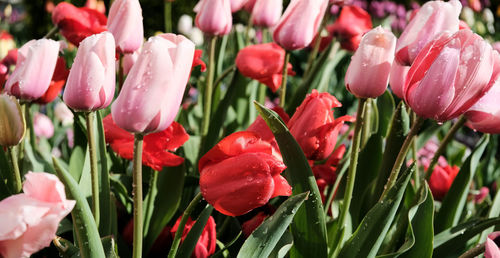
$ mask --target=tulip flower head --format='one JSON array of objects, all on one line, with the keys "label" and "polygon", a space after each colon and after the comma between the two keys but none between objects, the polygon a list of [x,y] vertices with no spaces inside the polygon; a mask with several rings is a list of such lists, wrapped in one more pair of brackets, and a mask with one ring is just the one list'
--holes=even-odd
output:
[{"label": "tulip flower head", "polygon": [[143,23],[142,10],[138,0],[115,0],[111,6],[108,18],[107,25],[108,31],[112,33],[115,39],[117,50],[122,53],[132,53],[138,49],[142,44],[144,35],[143,28]]},{"label": "tulip flower head", "polygon": [[238,11],[242,8],[243,8],[247,1],[248,0],[230,0],[231,9],[231,13],[232,11],[233,13]]},{"label": "tulip flower head", "polygon": [[435,166],[428,183],[434,198],[434,199],[439,200],[443,200],[451,186],[458,173],[460,169],[460,167],[447,165],[443,166],[439,164]]},{"label": "tulip flower head", "polygon": [[391,68],[394,58],[394,54],[396,42],[396,37],[390,32],[385,30],[379,26],[365,34],[362,39],[359,47],[354,54],[345,76],[345,80],[346,88],[353,94],[359,98],[375,98],[383,94],[386,90],[389,79]]},{"label": "tulip flower head", "polygon": [[45,115],[41,113],[36,113],[33,119],[33,128],[36,136],[46,138],[51,138],[54,134],[54,126],[51,119]]},{"label": "tulip flower head", "polygon": [[[210,215],[205,226],[195,246],[191,257],[200,258],[205,258],[210,256],[215,253],[216,247],[216,224],[214,218]],[[188,219],[184,228],[181,236],[181,240],[184,241],[190,231],[193,227],[196,222],[188,218]],[[175,234],[179,228],[180,222],[182,217],[179,217],[174,225],[170,231],[172,238],[176,235]]]},{"label": "tulip flower head", "polygon": [[404,97],[403,92],[404,85],[406,78],[406,76],[410,68],[409,66],[405,66],[401,65],[397,62],[393,62],[390,73],[389,83],[392,91],[395,95],[401,99],[405,98]]},{"label": "tulip flower head", "polygon": [[358,47],[360,43],[362,36],[368,31],[372,28],[372,23],[370,14],[361,8],[357,6],[344,6],[338,18],[333,25],[327,26],[327,30],[340,42],[342,48],[351,51],[355,51]]},{"label": "tulip flower head", "polygon": [[500,230],[489,234],[485,243],[485,250],[484,257],[487,258],[496,258],[500,257],[499,240],[500,242]]},{"label": "tulip flower head", "polygon": [[197,13],[195,21],[196,26],[207,35],[215,36],[228,34],[231,30],[232,24],[231,3],[230,0],[201,0],[194,9]]},{"label": "tulip flower head", "polygon": [[467,125],[475,130],[485,133],[498,134],[500,133],[500,105],[498,105],[498,101],[500,97],[500,80],[497,81],[488,92],[465,113],[466,118],[467,117],[468,121]]},{"label": "tulip flower head", "polygon": [[114,96],[115,84],[115,42],[112,34],[108,32],[103,33],[91,36],[82,41],[79,48],[74,62],[69,74],[65,91],[63,97],[64,102],[71,108],[80,111],[92,111],[105,108],[110,104]]},{"label": "tulip flower head", "polygon": [[282,13],[283,5],[282,0],[257,0],[252,10],[252,21],[254,25],[269,28],[273,27],[279,20]]},{"label": "tulip flower head", "polygon": [[13,97],[5,94],[0,94],[0,124],[3,126],[0,126],[0,146],[14,146],[20,143],[24,136],[26,130],[26,126],[23,114],[20,106],[17,100]]}]

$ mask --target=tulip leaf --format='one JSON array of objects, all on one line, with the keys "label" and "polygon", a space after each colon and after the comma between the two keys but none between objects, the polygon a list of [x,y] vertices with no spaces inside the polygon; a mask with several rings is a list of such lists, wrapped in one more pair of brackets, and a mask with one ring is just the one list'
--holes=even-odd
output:
[{"label": "tulip leaf", "polygon": [[477,170],[479,161],[489,141],[489,135],[485,134],[479,142],[473,152],[471,153],[462,166],[458,174],[454,180],[448,192],[443,201],[440,209],[436,216],[435,225],[436,232],[440,232],[446,229],[457,225],[459,221],[466,202],[469,190],[469,187]]},{"label": "tulip leaf", "polygon": [[378,202],[366,215],[352,236],[344,245],[340,252],[339,257],[374,257],[377,253],[384,239],[387,232],[393,221],[406,189],[406,187],[415,169],[415,164],[412,164],[400,177],[392,188],[388,192],[381,201]]},{"label": "tulip leaf", "polygon": [[455,254],[459,254],[465,248],[468,241],[469,240],[480,233],[484,230],[488,228],[493,226],[500,225],[500,218],[493,218],[489,219],[477,219],[463,223],[459,225],[445,230],[438,234],[434,238],[434,250],[433,257],[440,257],[449,256]]},{"label": "tulip leaf", "polygon": [[322,202],[316,181],[308,162],[301,148],[286,126],[281,119],[278,114],[256,102],[254,102],[257,109],[273,133],[279,146],[284,162],[287,167],[285,174],[288,181],[292,187],[294,195],[309,191],[310,195],[304,206],[299,209],[291,227],[294,238],[294,245],[291,251],[291,257],[327,257],[327,238],[324,212]]},{"label": "tulip leaf", "polygon": [[144,243],[145,251],[149,250],[160,233],[174,215],[180,203],[184,184],[184,165],[176,167],[165,167],[162,171],[158,172],[158,179],[156,187],[158,192],[154,202],[154,209],[149,224],[148,234],[146,235]]},{"label": "tulip leaf", "polygon": [[269,258],[281,258],[286,257],[286,255],[289,251],[293,245],[293,237],[290,231],[285,231],[273,250],[269,256]]},{"label": "tulip leaf", "polygon": [[379,117],[379,126],[378,131],[384,138],[389,132],[390,125],[395,109],[395,104],[394,99],[389,91],[386,90],[384,94],[377,98],[377,105]]},{"label": "tulip leaf", "polygon": [[79,182],[81,178],[86,158],[88,159],[88,148],[84,150],[81,146],[75,146],[72,151],[69,162],[69,166],[68,171],[73,177],[76,182]]},{"label": "tulip leaf", "polygon": [[177,253],[176,257],[184,257],[189,258],[193,252],[198,241],[214,208],[210,205],[207,205],[198,217],[196,221],[183,241]]},{"label": "tulip leaf", "polygon": [[14,192],[12,186],[14,186],[14,180],[15,182],[14,176],[12,172],[11,165],[3,148],[1,146],[0,149],[0,200],[5,198],[12,194]]},{"label": "tulip leaf", "polygon": [[[500,191],[497,191],[493,200],[493,202],[488,213],[488,218],[492,218],[499,217],[500,215]],[[493,228],[489,228],[481,233],[481,236],[478,243],[482,243],[486,241],[487,235],[493,232]]]},{"label": "tulip leaf", "polygon": [[79,249],[75,246],[74,246],[72,242],[65,239],[56,237],[53,241],[54,245],[55,245],[59,252],[59,256],[63,258],[76,258],[80,256]]},{"label": "tulip leaf", "polygon": [[308,196],[308,192],[292,196],[282,203],[275,213],[264,221],[246,240],[240,250],[237,257],[240,258],[252,258],[269,257],[273,250],[280,240],[295,216],[299,214],[297,211]]},{"label": "tulip leaf", "polygon": [[69,199],[73,199],[77,202],[71,213],[73,220],[75,233],[80,251],[81,257],[86,258],[90,257],[95,258],[105,257],[104,251],[96,224],[93,217],[91,210],[87,201],[81,193],[78,185],[71,175],[62,167],[57,159],[53,157],[53,161],[56,172],[59,178],[65,186],[66,192]]},{"label": "tulip leaf", "polygon": [[100,218],[99,231],[101,235],[111,235],[111,223],[117,219],[111,216],[111,206],[110,202],[111,195],[110,186],[110,182],[106,151],[106,146],[104,130],[101,113],[100,111],[96,111],[97,138],[96,140],[98,144],[99,157],[98,159],[100,167],[100,191],[99,195],[100,203]]},{"label": "tulip leaf", "polygon": [[105,252],[105,257],[108,258],[118,258],[116,242],[112,236],[107,236],[102,238],[101,237],[101,241]]}]

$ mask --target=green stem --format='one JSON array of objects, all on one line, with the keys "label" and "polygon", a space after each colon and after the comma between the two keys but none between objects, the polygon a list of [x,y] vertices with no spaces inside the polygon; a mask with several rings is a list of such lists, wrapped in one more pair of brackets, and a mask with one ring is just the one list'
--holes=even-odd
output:
[{"label": "green stem", "polygon": [[282,79],[280,95],[280,105],[283,109],[285,105],[286,94],[287,76],[287,65],[289,61],[290,57],[290,52],[287,51],[285,57],[282,73]]},{"label": "green stem", "polygon": [[477,246],[469,250],[460,256],[458,257],[461,258],[472,258],[476,257],[485,252],[485,243],[482,244]]},{"label": "green stem", "polygon": [[236,70],[236,66],[234,64],[223,71],[217,78],[213,84],[214,87],[216,87],[232,72]]},{"label": "green stem", "polygon": [[95,112],[87,112],[85,114],[87,130],[88,142],[90,155],[91,167],[91,177],[92,199],[92,211],[97,227],[99,227],[100,216],[99,191],[99,174],[98,167],[97,154],[96,137],[94,128]]},{"label": "green stem", "polygon": [[421,117],[417,117],[412,126],[409,133],[405,139],[391,171],[389,178],[385,186],[384,187],[384,191],[380,197],[381,201],[385,195],[388,191],[395,183],[399,174],[402,165],[405,159],[409,149],[414,138],[417,134],[422,125],[425,120]]},{"label": "green stem", "polygon": [[259,87],[258,92],[258,99],[259,103],[264,104],[265,104],[266,94],[267,90],[267,86],[264,84],[259,84],[258,87]]},{"label": "green stem", "polygon": [[213,84],[215,68],[215,49],[217,38],[217,36],[213,36],[210,41],[209,46],[209,63],[207,68],[208,72],[205,89],[204,90],[204,111],[205,113],[203,117],[201,129],[202,129],[202,139],[207,135],[210,121],[213,89]]},{"label": "green stem", "polygon": [[467,120],[465,116],[461,116],[457,122],[452,126],[445,136],[441,142],[441,143],[434,155],[427,169],[425,180],[430,180],[433,170],[438,161],[440,156],[445,152],[447,146],[451,141],[454,137],[457,131],[465,124]]},{"label": "green stem", "polygon": [[56,26],[52,28],[43,38],[48,39],[52,38],[59,30],[60,29]]},{"label": "green stem", "polygon": [[266,28],[262,28],[262,32],[261,30],[262,36],[262,43],[268,43],[268,29]]},{"label": "green stem", "polygon": [[360,143],[361,148],[362,147],[366,144],[370,137],[372,132],[373,117],[374,113],[373,107],[373,103],[372,99],[367,99],[366,104],[364,117],[363,126]]},{"label": "green stem", "polygon": [[167,33],[172,32],[171,8],[172,3],[169,1],[164,1],[164,20],[165,32]]},{"label": "green stem", "polygon": [[10,158],[14,174],[15,181],[14,184],[15,193],[20,193],[22,189],[22,184],[19,167],[18,164],[17,154],[15,148],[15,146],[10,146],[9,148],[8,146],[8,151]]},{"label": "green stem", "polygon": [[250,31],[253,26],[253,18],[251,14],[249,17],[249,18],[245,32],[245,46],[250,44],[251,39],[250,38]]},{"label": "green stem", "polygon": [[143,135],[139,133],[135,134],[134,145],[133,170],[133,201],[134,205],[133,214],[133,221],[134,225],[133,236],[133,258],[138,258],[142,257],[143,233],[143,213],[142,206],[143,202],[142,183],[142,159],[143,139]]},{"label": "green stem", "polygon": [[360,144],[361,136],[362,132],[364,115],[367,102],[368,99],[360,98],[358,102],[358,106],[357,110],[356,121],[354,132],[353,141],[351,150],[350,163],[348,171],[347,178],[346,186],[342,208],[339,219],[338,226],[338,232],[341,234],[338,238],[338,245],[337,250],[341,251],[340,250],[340,246],[343,241],[343,233],[346,219],[349,212],[350,205],[354,188],[358,159]]},{"label": "green stem", "polygon": [[37,149],[35,131],[34,133],[33,119],[31,115],[31,104],[25,104],[25,113],[26,125],[28,132],[29,138],[29,142],[31,146],[33,149]]},{"label": "green stem", "polygon": [[[327,213],[332,203],[335,196],[335,194],[342,180],[342,178],[350,164],[349,160],[345,160],[345,161],[340,163],[342,163],[342,166],[340,170],[337,171],[341,171],[337,174],[337,177],[334,184],[329,191],[328,194],[327,200],[325,205],[324,208],[325,213]],[[350,148],[349,151],[350,153]]]},{"label": "green stem", "polygon": [[[415,189],[419,189],[420,187],[420,172],[418,164],[418,157],[417,152],[418,154],[417,141],[417,136],[416,135],[412,143],[412,159],[416,162],[415,165],[415,171],[413,174],[415,186]],[[414,124],[417,121],[418,117],[415,112],[412,112],[412,120]]]},{"label": "green stem", "polygon": [[151,176],[149,184],[149,192],[146,198],[147,202],[145,204],[144,216],[145,220],[144,227],[144,236],[146,236],[148,232],[149,228],[150,219],[154,210],[154,203],[157,193],[157,186],[158,176],[159,172],[154,170],[153,169]]},{"label": "green stem", "polygon": [[120,92],[123,86],[124,81],[124,77],[123,60],[123,54],[120,54],[119,59],[118,76],[118,93]]},{"label": "green stem", "polygon": [[304,78],[307,76],[311,69],[318,53],[321,43],[321,33],[325,27],[331,16],[330,11],[330,7],[328,7],[325,12],[321,25],[318,31],[316,41],[314,42],[314,46],[308,58],[306,69],[304,73]]},{"label": "green stem", "polygon": [[177,230],[175,234],[171,249],[170,250],[168,256],[168,258],[174,258],[176,255],[181,239],[182,234],[184,230],[185,225],[192,212],[198,203],[202,200],[203,197],[200,191],[189,204],[183,214]]}]

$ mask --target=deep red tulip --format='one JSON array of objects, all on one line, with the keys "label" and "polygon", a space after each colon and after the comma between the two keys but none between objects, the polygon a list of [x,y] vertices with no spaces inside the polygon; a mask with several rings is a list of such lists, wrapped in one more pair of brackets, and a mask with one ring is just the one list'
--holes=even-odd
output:
[{"label": "deep red tulip", "polygon": [[91,35],[103,32],[106,28],[107,19],[105,15],[96,10],[85,7],[78,8],[71,4],[66,2],[60,2],[55,8],[52,14],[52,22],[59,28],[61,33],[68,41],[77,46],[85,38]]},{"label": "deep red tulip", "polygon": [[313,160],[321,160],[327,158],[332,152],[335,146],[338,133],[344,122],[349,121],[354,121],[354,118],[350,116],[344,116],[334,119],[333,114],[333,108],[341,106],[341,103],[334,97],[328,93],[320,93],[314,89],[305,99],[302,104],[298,107],[295,113],[290,120],[288,124],[291,133],[296,139],[308,159]]},{"label": "deep red tulip", "polygon": [[[444,198],[452,184],[460,169],[459,167],[455,166],[445,165],[447,166],[436,165],[433,171],[430,179],[428,183],[434,198],[434,199],[438,200],[442,200]],[[426,169],[427,171],[427,166]]]},{"label": "deep red tulip", "polygon": [[[236,65],[241,73],[245,76],[259,81],[267,86],[275,93],[281,85],[283,65],[286,52],[278,45],[274,43],[251,45],[240,50],[236,58]],[[292,65],[288,62],[287,67],[287,73],[291,75],[295,75],[292,69]]]},{"label": "deep red tulip", "polygon": [[[189,135],[185,131],[183,127],[179,123],[173,122],[168,128],[162,131],[144,136],[143,145],[143,154],[142,159],[143,165],[148,166],[157,171],[161,171],[163,167],[170,167],[177,166],[183,163],[184,159],[172,153],[174,151],[185,143],[189,139]],[[133,158],[133,153],[134,135],[122,129],[115,124],[110,114],[103,119],[106,142],[110,144],[111,148],[121,157],[130,160]]]},{"label": "deep red tulip", "polygon": [[264,212],[260,211],[262,212],[257,213],[254,217],[249,220],[244,222],[241,226],[242,231],[245,237],[246,237],[250,236],[257,227],[259,227],[266,218],[270,216],[268,214],[267,216]]},{"label": "deep red tulip", "polygon": [[69,74],[69,69],[67,69],[65,61],[63,57],[59,57],[57,61],[53,76],[49,87],[43,96],[36,101],[37,103],[42,104],[46,104],[54,101],[61,91],[65,84]]},{"label": "deep red tulip", "polygon": [[[274,140],[274,135],[271,130],[266,123],[263,118],[259,115],[256,119],[247,129],[247,131],[253,132],[257,134],[260,138],[266,141],[270,142]],[[290,120],[289,116],[284,109],[278,106],[275,106],[275,107],[271,109],[276,112],[281,118],[285,124]]]},{"label": "deep red tulip", "polygon": [[327,29],[340,43],[342,48],[351,51],[355,51],[358,47],[360,43],[362,37],[364,33],[368,31],[372,28],[372,24],[371,17],[366,11],[361,8],[357,6],[344,6],[338,18],[335,23],[327,27]]},{"label": "deep red tulip", "polygon": [[196,49],[194,53],[194,56],[192,65],[192,69],[197,66],[200,66],[201,68],[201,72],[205,72],[206,70],[206,65],[201,58],[202,56],[203,51],[199,49]]},{"label": "deep red tulip", "polygon": [[[215,253],[216,245],[216,226],[215,221],[212,216],[210,216],[199,238],[191,257],[196,258],[206,258]],[[196,221],[191,220],[191,218],[188,218],[181,237],[182,242],[184,240]],[[180,216],[171,230],[171,235],[173,238],[175,234],[179,227],[181,218]]]},{"label": "deep red tulip", "polygon": [[225,215],[234,216],[242,215],[258,207],[265,205],[271,198],[282,195],[287,196],[291,195],[291,188],[287,181],[279,174],[286,168],[282,161],[273,155],[273,149],[270,143],[263,141],[256,133],[244,131],[233,133],[222,140],[202,157],[199,161],[200,181],[200,188],[204,198],[217,210]]}]

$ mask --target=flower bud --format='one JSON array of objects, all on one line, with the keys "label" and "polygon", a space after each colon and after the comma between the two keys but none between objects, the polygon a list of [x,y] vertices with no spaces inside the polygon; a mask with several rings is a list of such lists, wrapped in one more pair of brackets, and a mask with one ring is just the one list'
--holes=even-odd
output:
[{"label": "flower bud", "polygon": [[117,50],[121,53],[132,53],[140,47],[143,41],[144,36],[142,11],[141,6],[138,0],[115,0],[111,6],[108,18],[107,25],[108,31],[112,33],[115,39]]},{"label": "flower bud", "polygon": [[5,94],[1,94],[0,97],[0,146],[14,146],[20,143],[24,136],[26,129],[25,121],[19,104],[17,100],[13,97]]},{"label": "flower bud", "polygon": [[224,35],[228,34],[231,30],[232,24],[232,20],[231,5],[230,0],[201,0],[194,9],[197,13],[195,21],[196,26],[207,35]]},{"label": "flower bud", "polygon": [[279,20],[282,13],[283,5],[282,0],[257,0],[252,10],[252,20],[254,25],[264,27],[270,28],[276,24]]}]

